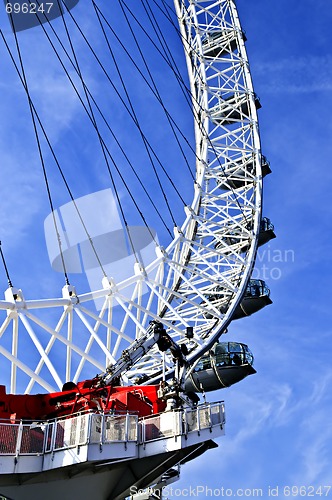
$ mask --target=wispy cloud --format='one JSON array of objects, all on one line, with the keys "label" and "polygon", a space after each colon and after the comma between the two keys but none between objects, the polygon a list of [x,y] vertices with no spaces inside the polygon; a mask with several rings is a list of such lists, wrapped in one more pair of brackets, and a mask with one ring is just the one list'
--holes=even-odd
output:
[{"label": "wispy cloud", "polygon": [[324,484],[322,480],[330,474],[331,461],[332,433],[332,425],[330,417],[331,399],[331,394],[330,387],[332,379],[332,370],[329,369],[316,380],[313,384],[313,388],[308,398],[303,399],[297,406],[294,417],[303,417],[297,421],[299,422],[296,443],[296,452],[298,455],[297,470],[293,477],[294,484],[302,484],[305,478],[306,483],[315,485]]},{"label": "wispy cloud", "polygon": [[292,57],[271,61],[267,61],[255,65],[254,70],[255,78],[261,79],[260,87],[266,92],[305,93],[323,91],[332,91],[332,55],[319,55],[317,56],[309,55],[305,57]]},{"label": "wispy cloud", "polygon": [[[0,105],[0,155],[1,159],[0,178],[0,236],[6,244],[7,250],[20,247],[27,233],[34,234],[33,222],[37,213],[41,214],[41,222],[50,210],[48,203],[41,165],[26,94],[5,47],[1,40],[0,51],[2,62],[2,72],[1,87],[2,97]],[[66,138],[66,133],[73,123],[81,106],[56,57],[48,56],[51,50],[40,27],[28,31],[18,38],[23,55],[24,65],[32,100],[53,147],[55,147]],[[46,167],[50,177],[56,169],[42,132],[36,119]],[[14,57],[18,60],[10,31],[5,30],[7,40],[12,49]],[[76,83],[78,79],[73,70],[69,68],[69,73]],[[35,230],[41,231],[42,224]],[[93,84],[93,77],[88,78]],[[49,63],[45,67],[45,59]]]}]

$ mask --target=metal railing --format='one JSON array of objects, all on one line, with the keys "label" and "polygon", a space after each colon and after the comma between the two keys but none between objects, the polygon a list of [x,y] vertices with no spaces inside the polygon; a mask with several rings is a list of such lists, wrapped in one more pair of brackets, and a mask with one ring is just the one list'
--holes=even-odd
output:
[{"label": "metal railing", "polygon": [[90,444],[101,444],[121,442],[125,443],[134,442],[141,444],[156,440],[182,435],[186,435],[191,432],[199,432],[204,429],[211,428],[217,425],[223,426],[225,422],[224,403],[219,403],[200,405],[193,409],[178,409],[142,418],[131,414],[120,415],[96,413],[77,414],[69,418],[58,419],[53,421],[28,423],[21,422],[17,423],[0,423],[0,455],[40,455]]},{"label": "metal railing", "polygon": [[129,414],[123,415],[112,415],[92,414],[90,422],[90,436],[89,443],[100,443],[123,442],[137,441],[138,433],[138,416]]},{"label": "metal railing", "polygon": [[200,431],[208,428],[212,429],[212,427],[219,425],[224,427],[225,421],[225,412],[224,405],[219,403],[209,404],[211,405],[200,406],[193,410],[189,410],[185,411],[184,416],[185,433],[196,431]]},{"label": "metal railing", "polygon": [[9,455],[28,454],[32,454],[34,455],[43,453],[44,447],[44,432],[43,427],[30,425],[5,423],[0,423],[0,455],[11,454]]},{"label": "metal railing", "polygon": [[223,403],[214,403],[197,406],[195,409],[187,409],[175,410],[157,415],[146,417],[140,420],[141,438],[142,443],[169,437],[181,435],[185,435],[191,432],[197,431],[198,432],[205,429],[214,427],[218,425],[222,427],[225,423],[225,411]]}]

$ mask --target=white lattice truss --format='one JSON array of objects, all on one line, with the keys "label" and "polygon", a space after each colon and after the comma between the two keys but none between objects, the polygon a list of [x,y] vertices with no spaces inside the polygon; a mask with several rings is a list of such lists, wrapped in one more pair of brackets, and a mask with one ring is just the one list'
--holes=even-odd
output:
[{"label": "white lattice truss", "polygon": [[[167,248],[156,247],[156,259],[147,267],[136,264],[131,278],[116,284],[111,277],[104,282],[101,290],[80,295],[70,286],[63,287],[63,298],[33,301],[25,300],[21,292],[11,288],[6,291],[6,300],[0,303],[0,309],[7,312],[0,329],[2,364],[2,372],[11,370],[11,392],[26,390],[26,392],[42,388],[51,391],[60,389],[65,381],[77,381],[104,371],[106,366],[113,363],[134,340],[145,333],[151,320],[159,319],[176,342],[187,344],[189,361],[193,362],[208,349],[228,326],[235,308],[243,296],[254,262],[261,215],[261,195],[262,185],[261,156],[257,117],[257,102],[253,90],[242,32],[234,2],[230,0],[174,0],[187,61],[194,111],[197,165],[194,198],[191,206],[185,208],[186,218],[181,228],[177,228],[173,240]],[[160,376],[162,355],[156,347],[141,359],[126,375],[129,381],[140,375],[147,375],[150,382],[158,380]],[[102,309],[97,313],[94,302],[98,298],[104,300]],[[189,340],[185,334],[187,327],[193,327],[194,336]],[[165,356],[167,372],[174,369],[172,361]]]}]

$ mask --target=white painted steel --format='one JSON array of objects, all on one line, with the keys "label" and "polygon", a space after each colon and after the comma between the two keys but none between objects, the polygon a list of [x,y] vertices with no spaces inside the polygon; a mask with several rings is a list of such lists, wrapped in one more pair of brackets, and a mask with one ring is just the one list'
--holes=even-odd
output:
[{"label": "white painted steel", "polygon": [[[67,454],[61,457],[68,462],[59,466],[69,465],[88,460],[89,453],[84,455],[78,447],[92,445],[102,445],[119,442],[126,443],[133,442],[137,445],[145,445],[149,442],[177,436],[187,435],[193,432],[199,433],[204,430],[216,427],[223,431],[225,423],[225,410],[223,402],[198,405],[193,409],[175,410],[140,418],[135,414],[117,415],[91,412],[74,414],[69,417],[47,421],[30,423],[18,422],[14,423],[3,421],[0,425],[0,435],[1,439],[0,456],[16,456],[18,461],[21,456],[39,456],[72,449],[71,456]],[[55,467],[51,459],[48,463],[45,459],[39,472]],[[0,470],[0,474],[15,473],[15,464],[12,459],[10,463],[11,470]],[[30,461],[30,469],[23,472],[38,472],[34,467],[34,462]],[[128,455],[124,446],[123,451],[123,459]],[[83,459],[78,455],[83,455]]]},{"label": "white painted steel", "polygon": [[[174,238],[167,248],[156,246],[156,259],[146,267],[136,264],[130,278],[117,283],[110,277],[104,281],[102,289],[84,294],[78,294],[73,286],[64,287],[62,297],[35,301],[25,300],[21,291],[11,288],[6,291],[5,301],[0,302],[0,310],[6,312],[0,327],[0,351],[3,359],[2,366],[11,369],[11,392],[36,389],[59,390],[65,381],[90,377],[103,371],[108,364],[113,363],[133,340],[145,334],[151,320],[159,320],[176,342],[186,344],[189,352],[187,359],[192,363],[207,350],[225,330],[231,320],[233,312],[243,295],[254,265],[261,214],[262,187],[261,154],[256,107],[257,103],[252,84],[242,31],[234,0],[174,0],[186,57],[193,104],[196,147],[196,178],[192,205],[185,208],[185,219],[182,226],[175,229]],[[156,346],[126,373],[129,382],[145,375],[150,383],[160,380],[162,355]],[[167,375],[172,374],[174,369],[172,360],[165,355]],[[208,299],[215,291],[218,286],[219,299],[212,302]],[[103,305],[99,312],[95,308],[95,299],[102,299]],[[193,327],[193,339],[186,338],[187,327]],[[10,337],[12,346],[9,350],[6,344]],[[27,354],[32,347],[33,356]]]}]

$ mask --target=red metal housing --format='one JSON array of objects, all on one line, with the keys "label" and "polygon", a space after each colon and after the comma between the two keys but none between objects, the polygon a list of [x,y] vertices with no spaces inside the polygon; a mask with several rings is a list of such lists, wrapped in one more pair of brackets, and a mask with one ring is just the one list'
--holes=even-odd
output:
[{"label": "red metal housing", "polygon": [[154,385],[137,387],[133,386],[125,387],[108,385],[98,388],[97,379],[92,379],[75,384],[71,383],[65,384],[64,391],[46,394],[22,395],[7,394],[4,386],[0,384],[0,419],[25,420],[43,420],[67,416],[82,411],[95,410],[105,412],[125,413],[123,412],[137,413],[139,417],[161,412],[165,409],[166,403],[158,398],[158,386]]}]

